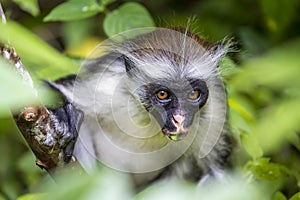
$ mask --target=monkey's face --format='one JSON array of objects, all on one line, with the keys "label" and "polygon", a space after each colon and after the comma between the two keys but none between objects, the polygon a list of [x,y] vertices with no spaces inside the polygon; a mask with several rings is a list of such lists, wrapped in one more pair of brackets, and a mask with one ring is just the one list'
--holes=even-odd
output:
[{"label": "monkey's face", "polygon": [[145,92],[147,101],[143,103],[145,103],[146,108],[156,119],[162,128],[162,132],[172,140],[176,141],[182,139],[188,132],[193,122],[194,117],[196,113],[200,109],[204,106],[207,100],[208,96],[208,89],[206,84],[204,81],[197,79],[192,80],[176,81],[176,84],[168,82],[158,82],[149,84],[144,87]]}]

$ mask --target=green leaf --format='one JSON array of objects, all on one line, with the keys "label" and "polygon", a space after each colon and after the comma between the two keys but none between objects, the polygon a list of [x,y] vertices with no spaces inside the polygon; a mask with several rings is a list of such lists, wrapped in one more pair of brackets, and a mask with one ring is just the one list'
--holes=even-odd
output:
[{"label": "green leaf", "polygon": [[[54,79],[71,73],[72,72],[74,73],[79,67],[70,59],[64,56],[51,47],[35,35],[30,31],[18,24],[13,22],[9,22],[5,25],[0,23],[0,41],[3,43],[7,43],[7,41],[10,41],[11,45],[15,48],[17,52],[21,57],[26,67],[30,72],[34,71],[38,78],[43,78]],[[34,69],[33,66],[38,66],[38,69]]]},{"label": "green leaf", "polygon": [[253,91],[254,93],[258,86],[267,86],[271,88],[277,89],[284,89],[290,87],[300,87],[299,71],[299,67],[300,59],[299,55],[300,49],[300,38],[298,38],[289,43],[277,48],[273,50],[261,57],[254,59],[252,59],[243,64],[244,70],[235,77],[230,83],[237,88],[242,91]]},{"label": "green leaf", "polygon": [[42,200],[81,200],[85,199],[106,200],[114,200],[131,199],[131,184],[130,178],[127,174],[123,173],[119,173],[111,169],[100,169],[98,168],[89,174],[85,173],[81,173],[80,171],[72,170],[66,167],[65,169],[62,169],[61,174],[55,176],[55,184],[47,185],[43,184],[43,190],[48,192],[48,196],[47,196]]},{"label": "green leaf", "polygon": [[68,22],[66,22],[62,24],[62,30],[64,37],[63,37],[67,48],[73,47],[79,44],[80,43],[89,36],[92,31],[95,24],[93,20],[85,19],[81,20],[79,20]]},{"label": "green leaf", "polygon": [[[300,38],[292,40],[293,41],[275,49],[258,58],[250,60],[243,65],[244,70],[240,73],[232,80],[231,85],[239,91],[244,91],[251,95],[253,100],[262,101],[262,105],[266,105],[267,107],[259,112],[260,119],[257,120],[255,133],[261,146],[266,153],[276,150],[283,145],[294,132],[299,129],[300,113],[300,100],[299,93],[297,96],[297,91],[300,91],[299,67],[300,59],[299,55],[300,49]],[[288,90],[293,91],[293,96],[287,92]]]},{"label": "green leaf", "polygon": [[288,200],[300,200],[300,192],[299,192],[295,194]]},{"label": "green leaf", "polygon": [[125,31],[136,28],[149,27],[154,27],[155,25],[152,18],[147,10],[141,5],[137,3],[131,2],[124,4],[117,9],[107,14],[104,20],[104,30],[107,36],[111,37],[112,36]]},{"label": "green leaf", "polygon": [[[248,124],[251,123],[253,123],[254,120],[252,114],[244,107],[242,105],[239,101],[243,101],[241,99],[233,98],[230,97],[228,100],[228,103],[230,107],[230,109],[234,110],[236,112],[248,122]],[[247,129],[243,129],[245,130],[249,130],[247,126]]]},{"label": "green leaf", "polygon": [[[157,183],[147,187],[139,193],[132,199],[135,200],[150,200],[154,199],[158,200],[169,199],[177,200],[190,199],[196,199],[196,194],[195,185],[191,184],[192,183],[177,180],[173,179],[170,179],[167,184],[164,182]],[[172,191],[176,191],[177,192],[172,192]],[[207,198],[202,198],[205,199]]]},{"label": "green leaf", "polygon": [[273,195],[272,200],[287,200],[287,199],[284,194],[283,194],[279,191],[278,191]]},{"label": "green leaf", "polygon": [[255,133],[258,139],[260,144],[265,152],[273,151],[279,148],[282,144],[286,143],[291,136],[295,134],[293,133],[300,128],[299,124],[300,118],[300,98],[290,100],[286,100],[282,103],[263,112],[262,118],[257,125],[257,129]]},{"label": "green leaf", "polygon": [[105,6],[116,1],[117,0],[100,0],[101,3]]},{"label": "green leaf", "polygon": [[37,16],[40,12],[37,0],[13,0],[15,3],[19,5],[21,9],[29,13],[34,16]]},{"label": "green leaf", "polygon": [[84,0],[86,1],[78,0],[71,0],[69,1],[61,4],[54,8],[44,19],[44,21],[69,21],[81,19],[85,18],[90,17],[100,12],[104,11],[104,7],[98,4],[96,0]]},{"label": "green leaf", "polygon": [[240,136],[243,147],[250,156],[254,159],[255,159],[259,158],[263,156],[263,151],[254,135],[253,134],[249,134],[245,133]]},{"label": "green leaf", "polygon": [[245,168],[252,172],[253,175],[257,178],[264,179],[262,180],[274,181],[274,182],[288,176],[289,175],[289,171],[285,166],[278,164],[270,162],[270,159],[268,158],[261,158],[253,161],[249,161],[245,166]]},{"label": "green leaf", "polygon": [[34,194],[29,194],[23,195],[16,199],[19,200],[38,200],[43,199],[48,195],[41,193],[32,193]]},{"label": "green leaf", "polygon": [[7,111],[10,108],[15,108],[19,107],[23,105],[31,105],[36,102],[37,102],[37,99],[32,88],[31,88],[26,84],[22,83],[22,82],[19,78],[18,74],[16,73],[12,70],[14,66],[11,65],[1,58],[0,59],[0,92],[1,96],[0,101],[0,116],[4,116],[8,114]]},{"label": "green leaf", "polygon": [[292,22],[292,20],[297,13],[298,9],[299,1],[297,0],[282,1],[264,0],[260,0],[259,2],[261,6],[265,19],[266,26],[268,27],[271,32],[276,34],[272,34],[272,36],[276,36],[284,31],[287,26]]}]

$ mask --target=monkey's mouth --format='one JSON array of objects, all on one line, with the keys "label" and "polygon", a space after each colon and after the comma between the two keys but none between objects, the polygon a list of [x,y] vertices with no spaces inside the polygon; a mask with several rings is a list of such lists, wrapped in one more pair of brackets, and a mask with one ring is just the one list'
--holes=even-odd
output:
[{"label": "monkey's mouth", "polygon": [[170,132],[166,130],[163,130],[163,132],[170,140],[175,141],[179,141],[183,139],[187,134],[188,133],[187,131],[181,132]]}]

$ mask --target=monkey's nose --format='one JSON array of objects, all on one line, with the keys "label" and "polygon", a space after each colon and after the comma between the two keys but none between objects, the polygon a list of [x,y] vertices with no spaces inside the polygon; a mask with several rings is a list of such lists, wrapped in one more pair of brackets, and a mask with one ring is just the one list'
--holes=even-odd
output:
[{"label": "monkey's nose", "polygon": [[181,115],[173,115],[173,119],[176,124],[181,125],[182,125],[183,121],[184,121],[185,117]]}]

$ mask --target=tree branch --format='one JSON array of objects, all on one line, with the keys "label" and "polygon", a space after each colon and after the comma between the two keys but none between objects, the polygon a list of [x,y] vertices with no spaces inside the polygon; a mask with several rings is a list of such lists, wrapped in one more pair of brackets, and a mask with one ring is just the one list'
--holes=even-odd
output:
[{"label": "tree branch", "polygon": [[[53,120],[52,114],[48,110],[41,102],[36,105],[30,105],[26,107],[22,108],[17,111],[12,111],[14,119],[20,131],[29,145],[36,157],[36,164],[43,169],[48,170],[46,171],[51,172],[55,169],[66,165],[64,161],[64,152],[63,148],[59,144],[59,134],[56,132]],[[6,60],[13,64],[16,75],[19,76],[25,85],[28,85],[34,89],[33,81],[30,75],[22,63],[18,55],[14,49],[0,43],[0,55]],[[1,22],[6,25],[6,19],[0,3],[0,12]],[[77,164],[74,157],[69,161],[73,164]],[[37,95],[36,89],[34,90],[36,97]]]},{"label": "tree branch", "polygon": [[[19,129],[22,134],[37,158],[36,164],[47,171],[51,171],[59,166],[64,166],[65,164],[63,158],[64,153],[58,142],[58,135],[55,131],[51,114],[45,106],[40,103],[37,105],[33,105],[22,108],[18,111],[13,111],[13,116],[16,123]],[[7,60],[13,64],[16,75],[19,75],[22,79],[24,84],[29,85],[33,88],[33,82],[28,72],[20,61],[20,57],[15,53],[15,51],[2,45],[0,48],[0,55]]]}]

